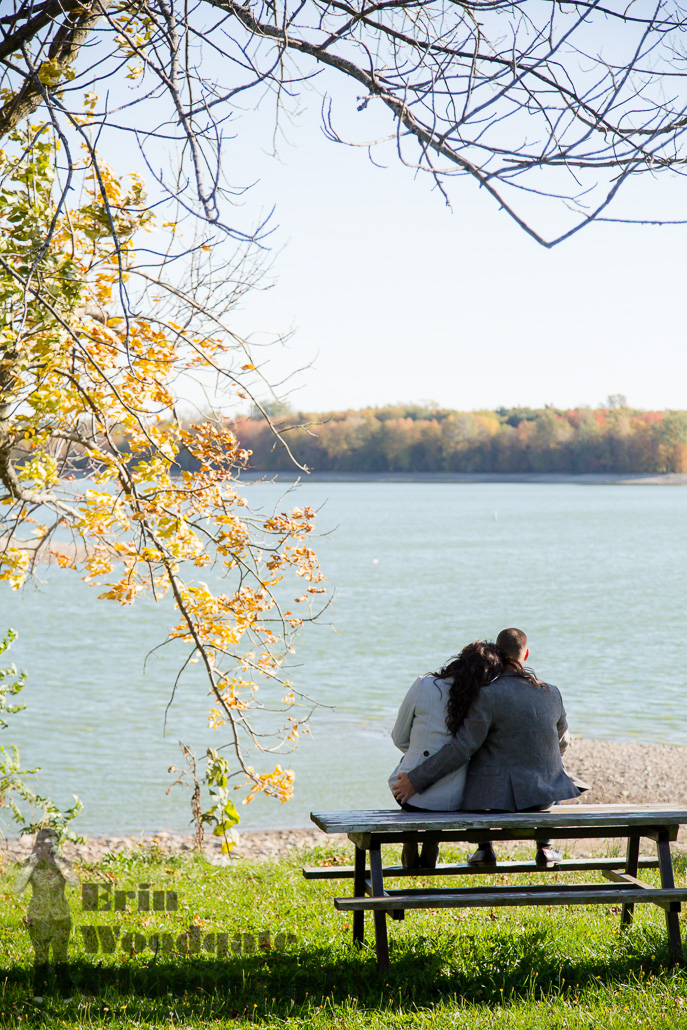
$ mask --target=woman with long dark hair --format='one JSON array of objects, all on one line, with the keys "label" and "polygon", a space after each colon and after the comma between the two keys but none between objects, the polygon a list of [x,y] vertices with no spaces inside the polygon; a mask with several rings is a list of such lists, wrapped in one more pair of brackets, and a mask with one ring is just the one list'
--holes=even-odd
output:
[{"label": "woman with long dark hair", "polygon": [[[393,742],[405,755],[388,780],[393,793],[393,784],[399,773],[410,770],[441,749],[459,729],[480,690],[498,677],[503,671],[505,656],[495,644],[482,640],[471,643],[436,672],[416,679],[402,702],[392,733]],[[407,811],[453,811],[461,809],[468,763],[440,779],[422,793],[422,808],[405,803],[401,806]],[[424,846],[419,861],[422,866],[435,865],[438,849]],[[418,865],[417,846],[404,846],[405,865]]]},{"label": "woman with long dark hair", "polygon": [[[424,807],[428,790],[454,773],[467,767],[462,808],[472,811],[542,811],[556,803],[577,797],[589,786],[565,772],[561,757],[568,747],[570,738],[565,710],[560,692],[556,686],[538,679],[524,664],[530,654],[524,631],[512,627],[501,631],[497,639],[497,648],[505,660],[501,674],[475,692],[471,705],[458,729],[437,753],[425,755],[419,765],[399,771],[391,787],[397,801],[405,807],[411,801]],[[538,840],[536,864],[546,867],[557,864],[562,857],[549,840]],[[491,845],[484,844],[467,862],[473,865],[493,865],[496,861]]]}]

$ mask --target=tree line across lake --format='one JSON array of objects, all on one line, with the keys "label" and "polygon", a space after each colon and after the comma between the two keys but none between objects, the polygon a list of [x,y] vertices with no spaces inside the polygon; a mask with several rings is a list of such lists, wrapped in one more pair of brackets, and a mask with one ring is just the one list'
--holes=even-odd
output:
[{"label": "tree line across lake", "polygon": [[[320,413],[291,412],[282,405],[273,405],[268,413],[298,461],[313,471],[355,472],[584,473],[605,472],[628,473],[687,472],[687,411],[644,411],[628,408],[623,399],[609,398],[609,407],[564,409],[500,408],[494,411],[462,412],[419,405],[403,405]],[[294,468],[290,456],[262,417],[236,417],[234,429],[241,447],[252,452],[247,466],[257,471],[286,471]]]}]

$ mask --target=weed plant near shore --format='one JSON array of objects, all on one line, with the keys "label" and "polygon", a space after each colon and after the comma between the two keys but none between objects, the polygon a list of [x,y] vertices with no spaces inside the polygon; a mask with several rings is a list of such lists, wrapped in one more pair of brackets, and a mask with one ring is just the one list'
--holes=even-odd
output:
[{"label": "weed plant near shore", "polygon": [[[23,919],[28,901],[12,890],[17,868],[6,868],[0,880],[0,1026],[123,1028],[149,1026],[193,1028],[247,1024],[283,1030],[393,1030],[443,1027],[482,1030],[625,1030],[629,1027],[687,1028],[687,974],[669,966],[663,911],[653,906],[638,906],[635,926],[621,933],[617,906],[407,912],[405,922],[389,922],[392,970],[384,976],[377,974],[371,920],[368,916],[367,947],[360,952],[351,946],[351,917],[334,909],[331,898],[350,893],[351,881],[305,881],[300,872],[302,864],[351,863],[349,845],[316,848],[274,863],[241,862],[218,868],[197,857],[148,854],[107,858],[95,866],[77,865],[78,884],[68,889],[73,921],[70,949],[71,974],[76,984],[70,1001],[51,991],[40,1004],[33,1000],[31,946]],[[97,883],[99,911],[83,909],[83,885]],[[522,877],[498,876],[497,883],[524,882]],[[678,883],[685,882],[685,862],[678,861]],[[445,850],[446,859],[462,857],[462,852]],[[596,878],[594,873],[576,875],[578,882]],[[654,871],[644,871],[647,880],[657,881]]]}]

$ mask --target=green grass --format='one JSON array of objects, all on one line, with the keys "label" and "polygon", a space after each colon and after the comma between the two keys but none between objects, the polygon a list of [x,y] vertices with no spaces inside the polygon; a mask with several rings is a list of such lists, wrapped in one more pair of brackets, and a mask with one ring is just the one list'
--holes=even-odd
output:
[{"label": "green grass", "polygon": [[[621,933],[617,906],[407,912],[404,922],[389,921],[392,971],[381,978],[376,969],[371,918],[367,919],[367,947],[360,952],[351,947],[351,917],[333,910],[332,896],[350,893],[352,881],[304,881],[301,864],[352,862],[350,847],[336,846],[312,850],[274,864],[243,862],[217,869],[199,858],[140,855],[132,858],[110,858],[93,867],[78,866],[79,881],[110,884],[112,890],[137,890],[139,883],[151,884],[151,890],[177,891],[178,911],[125,912],[82,912],[80,886],[68,889],[74,917],[69,959],[77,990],[70,1002],[51,992],[40,1006],[32,1000],[32,949],[23,920],[29,892],[17,899],[11,887],[17,870],[7,868],[0,880],[0,1025],[134,1028],[146,1025],[189,1028],[250,1023],[288,1030],[331,1028],[474,1028],[478,1030],[560,1030],[564,1028],[687,1028],[687,975],[669,967],[663,912],[653,906],[638,906],[635,926]],[[203,945],[226,933],[227,954],[157,952],[88,954],[80,928],[96,924],[137,935],[170,934],[173,941],[192,924]],[[684,884],[685,862],[680,860],[678,880]],[[523,882],[523,877],[500,878],[500,883]],[[445,850],[441,859],[464,853]],[[579,873],[578,882],[597,877]]]}]

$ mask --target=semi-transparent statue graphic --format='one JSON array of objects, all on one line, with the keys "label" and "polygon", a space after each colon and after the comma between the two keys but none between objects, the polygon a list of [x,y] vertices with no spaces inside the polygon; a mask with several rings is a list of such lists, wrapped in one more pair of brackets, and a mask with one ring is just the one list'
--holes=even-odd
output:
[{"label": "semi-transparent statue graphic", "polygon": [[34,993],[37,1000],[41,1000],[48,987],[50,952],[52,948],[57,986],[61,993],[68,993],[73,986],[68,967],[68,946],[72,923],[70,908],[65,893],[66,882],[75,882],[70,864],[58,854],[56,834],[50,829],[42,829],[37,833],[32,852],[24,864],[15,883],[15,890],[19,893],[31,884],[32,894],[26,918],[26,923],[35,953],[34,964]]}]

